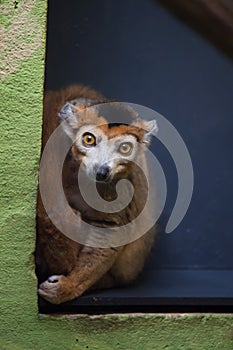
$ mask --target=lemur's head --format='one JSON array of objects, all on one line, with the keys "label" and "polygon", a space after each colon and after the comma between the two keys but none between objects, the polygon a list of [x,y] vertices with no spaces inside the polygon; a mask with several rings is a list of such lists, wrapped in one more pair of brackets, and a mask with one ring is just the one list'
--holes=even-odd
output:
[{"label": "lemur's head", "polygon": [[[105,117],[99,116],[98,106],[87,107],[88,103],[83,104],[83,98],[80,104],[77,100],[66,103],[60,111],[59,116],[63,120],[62,125],[64,131],[73,140],[72,153],[75,159],[85,167],[88,176],[100,182],[106,182],[110,181],[115,177],[126,177],[132,168],[133,162],[149,144],[153,133],[158,130],[156,120],[149,121],[141,120],[133,109],[118,103],[110,103],[110,113],[123,113],[127,120],[127,123],[112,123]],[[139,144],[145,146],[140,148]],[[115,107],[115,112],[111,109]]]}]

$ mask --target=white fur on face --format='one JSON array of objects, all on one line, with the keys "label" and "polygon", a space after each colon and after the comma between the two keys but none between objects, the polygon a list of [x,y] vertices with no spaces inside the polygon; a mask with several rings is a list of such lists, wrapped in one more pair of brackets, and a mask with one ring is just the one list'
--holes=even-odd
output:
[{"label": "white fur on face", "polygon": [[[118,135],[110,139],[108,139],[107,135],[99,128],[94,125],[83,125],[77,132],[75,140],[75,144],[78,149],[83,155],[82,160],[82,164],[85,168],[88,176],[95,178],[97,170],[104,165],[108,166],[111,170],[111,178],[117,173],[122,170],[122,163],[126,163],[133,160],[137,153],[138,147],[138,143],[136,137],[130,134],[126,134]],[[82,137],[86,133],[90,133],[95,136],[96,141],[96,145],[87,147],[83,143]],[[127,154],[123,154],[119,152],[119,148],[122,143],[129,143],[133,145],[131,151]]]}]

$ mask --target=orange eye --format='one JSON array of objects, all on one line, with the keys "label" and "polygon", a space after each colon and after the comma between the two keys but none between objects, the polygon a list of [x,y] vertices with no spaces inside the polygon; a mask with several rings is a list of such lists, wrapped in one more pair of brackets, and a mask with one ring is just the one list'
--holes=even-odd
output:
[{"label": "orange eye", "polygon": [[85,133],[82,137],[82,141],[84,146],[90,147],[91,146],[95,146],[96,144],[96,139],[94,135],[90,133]]},{"label": "orange eye", "polygon": [[128,154],[132,151],[133,145],[129,142],[124,142],[126,143],[122,143],[119,147],[119,152],[126,155],[127,154]]}]

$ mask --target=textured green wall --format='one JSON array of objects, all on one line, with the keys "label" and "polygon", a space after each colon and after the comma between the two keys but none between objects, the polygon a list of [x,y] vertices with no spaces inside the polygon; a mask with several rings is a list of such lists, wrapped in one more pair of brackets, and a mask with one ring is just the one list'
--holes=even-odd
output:
[{"label": "textured green wall", "polygon": [[0,95],[1,102],[0,109],[1,126],[0,131],[1,148],[0,157],[0,190],[1,194],[0,237],[1,278],[0,283],[1,304],[0,321],[0,350],[63,349],[159,349],[183,349],[187,350],[196,349],[233,349],[233,317],[229,315],[182,315],[178,316],[160,315],[134,315],[94,317],[83,316],[64,318],[38,315],[37,308],[36,281],[34,272],[33,255],[35,240],[35,213],[37,178],[40,150],[44,56],[46,0],[30,0],[12,1],[0,1],[1,8],[0,31],[0,72],[1,76]]}]

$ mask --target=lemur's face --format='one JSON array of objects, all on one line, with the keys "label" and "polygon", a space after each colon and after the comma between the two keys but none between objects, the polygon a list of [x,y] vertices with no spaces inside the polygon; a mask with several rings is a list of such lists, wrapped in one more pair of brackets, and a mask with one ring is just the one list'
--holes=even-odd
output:
[{"label": "lemur's face", "polygon": [[73,148],[75,147],[74,154],[76,150],[79,154],[79,158],[86,170],[87,175],[98,181],[109,181],[117,174],[125,174],[130,170],[129,163],[135,159],[138,149],[138,142],[135,135],[126,133],[124,132],[125,126],[119,125],[109,129],[109,124],[105,124],[101,126],[89,125],[81,126],[77,133]]},{"label": "lemur's face", "polygon": [[[68,102],[62,109],[59,115],[64,120],[63,125],[64,130],[73,141],[72,152],[74,157],[85,169],[88,176],[97,181],[102,182],[109,182],[116,176],[127,176],[132,169],[132,165],[135,158],[139,156],[145,147],[139,147],[149,143],[151,133],[157,126],[155,121],[148,122],[141,120],[134,121],[134,124],[125,124],[107,123],[106,119],[98,116],[94,108],[87,108],[83,105],[79,106],[74,106]],[[148,131],[149,126],[151,130]]]}]

